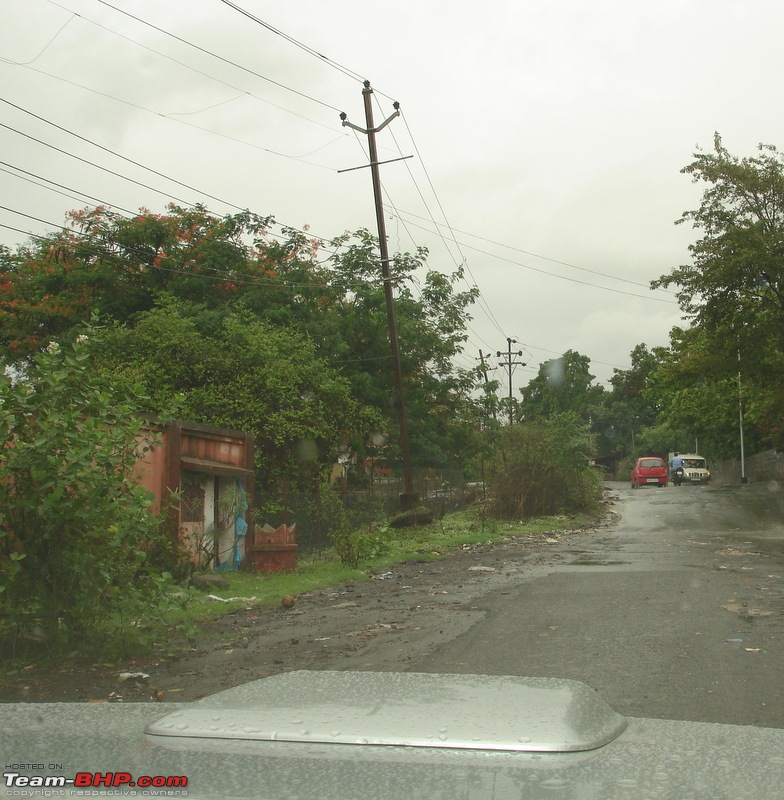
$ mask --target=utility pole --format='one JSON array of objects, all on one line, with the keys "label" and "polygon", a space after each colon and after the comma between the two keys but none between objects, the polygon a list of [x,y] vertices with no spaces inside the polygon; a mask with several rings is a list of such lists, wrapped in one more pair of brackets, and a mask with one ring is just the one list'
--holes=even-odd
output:
[{"label": "utility pole", "polygon": [[741,475],[741,484],[747,484],[747,479],[745,469],[744,429],[743,405],[741,375],[741,358],[739,347],[737,352],[738,362],[738,403],[739,425],[740,449]]},{"label": "utility pole", "polygon": [[[526,366],[526,363],[513,361],[513,355],[522,356],[523,352],[521,350],[513,353],[511,347],[513,343],[517,343],[517,340],[507,337],[508,348],[506,354],[508,360],[498,365],[507,367],[508,375],[509,422],[509,426],[513,425],[513,401],[512,378],[513,366]],[[497,357],[504,355],[501,351],[497,351]]]},{"label": "utility pole", "polygon": [[382,197],[377,148],[375,135],[400,114],[397,101],[393,105],[395,112],[376,128],[373,121],[372,98],[373,91],[369,81],[365,81],[363,91],[366,125],[364,129],[349,122],[345,113],[339,114],[343,125],[367,135],[368,139],[371,172],[381,260],[381,268],[386,305],[389,337],[393,366],[396,405],[399,427],[399,439],[403,463],[404,477],[404,491],[399,498],[404,511],[418,505],[418,494],[414,489],[406,413],[402,385],[402,373],[399,344],[394,307],[394,300]]}]

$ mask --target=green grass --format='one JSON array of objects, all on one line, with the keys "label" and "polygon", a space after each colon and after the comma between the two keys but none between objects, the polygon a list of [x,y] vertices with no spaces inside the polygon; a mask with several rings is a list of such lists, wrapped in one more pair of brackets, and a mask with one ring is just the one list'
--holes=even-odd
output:
[{"label": "green grass", "polygon": [[405,529],[383,529],[374,533],[384,541],[384,552],[364,561],[355,569],[341,564],[333,554],[301,557],[295,571],[284,573],[255,573],[242,572],[222,574],[230,583],[230,588],[214,592],[223,599],[238,598],[227,603],[208,600],[205,595],[198,595],[184,608],[174,612],[170,622],[185,626],[244,607],[279,605],[283,596],[300,594],[343,583],[355,583],[370,580],[372,575],[388,570],[401,562],[434,560],[465,545],[499,541],[511,536],[530,536],[589,524],[589,517],[543,517],[523,523],[510,523],[486,518],[475,508],[448,515],[428,525]]},{"label": "green grass", "polygon": [[[144,655],[152,647],[177,647],[176,640],[182,636],[191,643],[199,639],[198,624],[242,608],[278,606],[285,595],[299,595],[331,586],[369,581],[373,575],[388,571],[403,562],[435,560],[465,545],[501,541],[509,537],[533,536],[595,523],[596,517],[546,517],[518,523],[500,521],[485,517],[479,506],[445,516],[429,525],[405,529],[380,528],[372,532],[373,541],[383,543],[375,551],[375,556],[361,562],[357,568],[351,568],[341,563],[332,551],[322,555],[300,557],[295,571],[284,573],[258,573],[242,572],[221,574],[229,583],[229,588],[212,592],[228,602],[209,600],[207,594],[172,584],[168,600],[146,614],[138,623],[128,616],[123,629],[118,620],[110,621],[101,651],[104,658]],[[5,660],[0,657],[0,685],[4,675],[24,665],[30,657],[40,660],[59,658],[59,653],[44,650]],[[110,634],[117,639],[124,629],[126,634],[112,644]]]},{"label": "green grass", "polygon": [[197,595],[184,610],[176,614],[178,622],[210,618],[243,607],[278,605],[285,595],[297,595],[332,585],[368,579],[368,574],[364,570],[348,568],[337,561],[307,557],[300,560],[295,571],[278,573],[257,573],[241,572],[220,574],[231,584],[229,589],[215,590],[213,594],[224,599],[241,598],[225,603],[207,599],[207,595]]}]

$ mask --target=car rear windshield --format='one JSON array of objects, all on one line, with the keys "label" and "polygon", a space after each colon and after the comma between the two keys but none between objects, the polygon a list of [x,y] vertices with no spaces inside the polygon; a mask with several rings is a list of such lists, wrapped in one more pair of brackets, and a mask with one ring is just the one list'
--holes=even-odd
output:
[{"label": "car rear windshield", "polygon": [[641,460],[640,465],[642,467],[659,467],[663,465],[662,460],[657,458],[651,458],[649,459],[645,459]]}]

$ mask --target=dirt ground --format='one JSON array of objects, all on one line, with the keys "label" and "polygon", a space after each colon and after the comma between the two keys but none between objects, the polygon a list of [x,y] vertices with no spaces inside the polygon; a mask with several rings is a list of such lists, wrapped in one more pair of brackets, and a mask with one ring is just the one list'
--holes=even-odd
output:
[{"label": "dirt ground", "polygon": [[300,669],[346,669],[405,670],[418,658],[462,633],[483,616],[481,597],[523,579],[526,568],[533,564],[557,563],[563,556],[559,552],[575,538],[593,533],[596,529],[581,528],[531,536],[509,537],[504,542],[468,546],[430,562],[405,562],[365,582],[341,585],[299,595],[293,607],[250,607],[205,623],[196,645],[173,642],[153,656],[110,663],[87,661],[77,653],[56,665],[29,664],[4,677],[0,684],[0,702],[91,702],[192,701],[233,686],[276,673]]}]

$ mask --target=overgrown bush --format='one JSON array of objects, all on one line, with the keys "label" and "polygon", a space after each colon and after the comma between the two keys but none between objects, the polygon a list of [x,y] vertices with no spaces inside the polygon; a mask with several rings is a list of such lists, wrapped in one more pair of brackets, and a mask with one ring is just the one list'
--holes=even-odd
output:
[{"label": "overgrown bush", "polygon": [[388,538],[377,532],[345,527],[331,531],[330,536],[334,550],[343,565],[353,568],[358,567],[361,562],[382,556],[388,553],[390,549]]},{"label": "overgrown bush", "polygon": [[526,519],[537,516],[588,511],[597,506],[602,478],[596,469],[590,467],[591,443],[588,427],[575,415],[565,414],[512,426],[502,432],[495,459],[491,485],[493,497],[492,513],[502,518]]},{"label": "overgrown bush", "polygon": [[370,533],[386,521],[386,494],[366,490],[350,491],[321,482],[310,492],[290,491],[278,497],[265,492],[257,492],[254,515],[254,523],[260,526],[268,524],[274,527],[284,524],[290,525],[296,522],[296,539],[300,554],[322,552],[335,541],[333,534],[346,528],[363,529]]},{"label": "overgrown bush", "polygon": [[153,558],[167,545],[150,510],[151,496],[131,481],[132,468],[149,443],[138,411],[140,398],[130,390],[119,391],[92,369],[87,336],[81,336],[71,347],[54,344],[34,358],[21,375],[0,374],[0,541],[0,653],[21,654],[26,643],[38,642],[49,648],[100,646],[107,630],[133,597],[137,610],[144,607],[138,598],[161,591]]}]

